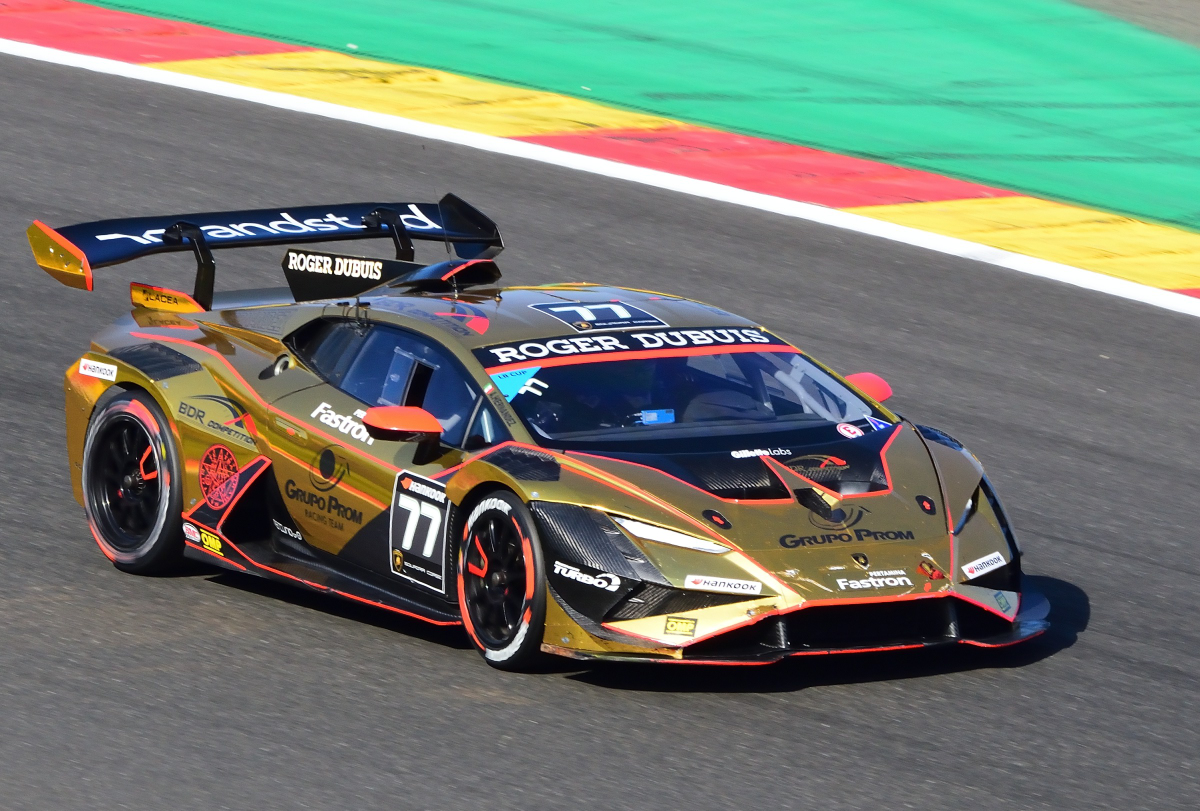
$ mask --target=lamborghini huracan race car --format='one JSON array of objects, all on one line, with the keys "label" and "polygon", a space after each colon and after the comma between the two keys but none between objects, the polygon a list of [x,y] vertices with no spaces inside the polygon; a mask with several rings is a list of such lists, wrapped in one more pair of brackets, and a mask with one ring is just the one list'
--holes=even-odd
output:
[{"label": "lamborghini huracan race car", "polygon": [[[586,659],[691,663],[768,663],[788,656],[947,645],[1004,646],[1044,632],[1049,604],[1023,586],[1020,549],[992,485],[975,457],[946,433],[906,421],[882,405],[892,390],[874,374],[840,376],[754,321],[675,295],[578,283],[503,287],[493,257],[504,245],[492,220],[451,194],[437,203],[366,203],[109,220],[57,228],[35,221],[27,232],[38,265],[66,285],[91,290],[93,270],[164,251],[191,251],[198,266],[193,294],[150,284],[131,284],[132,312],[99,334],[65,378],[68,452],[73,486],[100,550],[125,572],[159,573],[186,557],[347,598],[440,625],[462,625],[490,665],[527,668],[544,652]],[[288,287],[214,295],[214,249],[288,244],[281,262]],[[309,243],[365,238],[391,240],[396,260],[308,250]],[[415,263],[413,239],[441,242],[456,256],[433,264]]]}]

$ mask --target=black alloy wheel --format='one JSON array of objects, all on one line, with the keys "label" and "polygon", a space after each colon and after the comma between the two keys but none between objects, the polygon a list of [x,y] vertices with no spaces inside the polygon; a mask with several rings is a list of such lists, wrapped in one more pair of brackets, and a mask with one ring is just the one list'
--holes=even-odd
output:
[{"label": "black alloy wheel", "polygon": [[83,487],[86,513],[97,543],[118,568],[134,573],[155,573],[169,570],[182,554],[181,501],[178,458],[166,420],[152,398],[140,392],[123,392],[101,403],[89,424],[83,453]]},{"label": "black alloy wheel", "polygon": [[90,480],[91,500],[97,522],[101,527],[103,536],[114,546],[124,552],[133,552],[150,538],[156,524],[163,495],[157,462],[152,453],[151,439],[141,423],[129,415],[122,414],[108,421],[97,438],[98,451]]},{"label": "black alloy wheel", "polygon": [[513,670],[526,668],[539,658],[544,624],[546,591],[544,569],[535,528],[531,516],[521,501],[506,490],[490,494],[477,503],[467,519],[459,561],[459,597],[464,623],[474,642],[489,663],[499,668]]}]

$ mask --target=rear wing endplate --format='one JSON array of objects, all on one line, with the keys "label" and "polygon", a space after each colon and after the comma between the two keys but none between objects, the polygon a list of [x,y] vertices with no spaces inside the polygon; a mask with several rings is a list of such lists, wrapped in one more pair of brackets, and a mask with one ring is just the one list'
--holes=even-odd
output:
[{"label": "rear wing endplate", "polygon": [[396,247],[396,259],[410,262],[414,259],[413,239],[445,242],[462,259],[485,259],[497,255],[504,245],[495,223],[477,209],[450,193],[436,203],[359,203],[203,213],[96,221],[54,229],[36,220],[26,233],[38,265],[64,285],[92,291],[92,270],[163,252],[193,251],[198,267],[193,299],[206,309],[211,308],[215,271],[212,249],[391,237]]}]

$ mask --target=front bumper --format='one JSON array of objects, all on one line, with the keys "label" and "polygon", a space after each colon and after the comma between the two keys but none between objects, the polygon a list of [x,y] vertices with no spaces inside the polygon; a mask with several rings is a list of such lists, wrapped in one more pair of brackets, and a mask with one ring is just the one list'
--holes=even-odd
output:
[{"label": "front bumper", "polygon": [[962,644],[986,648],[1009,647],[1039,635],[1048,629],[1049,602],[1039,592],[1023,592],[1020,608],[1012,623],[952,594],[929,599],[836,606],[815,604],[785,613],[766,616],[761,620],[679,649],[648,651],[587,651],[543,643],[542,651],[575,659],[688,664],[769,664],[789,657],[944,647]]}]

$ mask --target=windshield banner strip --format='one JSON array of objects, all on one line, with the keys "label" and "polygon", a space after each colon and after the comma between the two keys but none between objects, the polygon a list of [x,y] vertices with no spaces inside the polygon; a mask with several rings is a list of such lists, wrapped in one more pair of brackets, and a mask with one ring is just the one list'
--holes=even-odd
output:
[{"label": "windshield banner strip", "polygon": [[527,366],[558,366],[621,359],[637,359],[760,351],[769,351],[795,353],[799,351],[778,338],[760,329],[724,327],[630,332],[614,332],[596,335],[575,335],[494,346],[475,350],[476,357],[488,370],[521,368]]},{"label": "windshield banner strip", "polygon": [[537,367],[541,368],[627,360],[633,360],[758,352],[767,352],[799,354],[800,350],[787,344],[757,344],[746,345],[690,347],[650,350],[635,350],[606,354],[560,357],[512,363],[508,365],[487,367],[485,371],[490,375],[530,367]]}]

